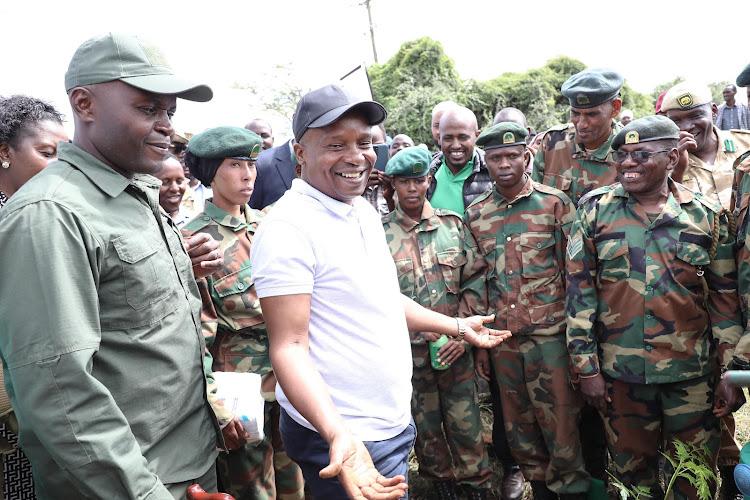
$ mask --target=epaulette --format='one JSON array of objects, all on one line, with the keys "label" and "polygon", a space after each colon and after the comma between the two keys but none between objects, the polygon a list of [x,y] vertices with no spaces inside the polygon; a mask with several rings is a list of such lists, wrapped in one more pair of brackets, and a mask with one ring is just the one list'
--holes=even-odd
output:
[{"label": "epaulette", "polygon": [[750,151],[747,151],[737,158],[733,163],[733,168],[741,170],[744,172],[750,172],[750,161],[746,165],[742,165],[750,156]]},{"label": "epaulette", "polygon": [[389,215],[385,215],[381,217],[381,221],[385,226],[385,224],[390,222],[391,221],[390,214]]},{"label": "epaulette", "polygon": [[[699,192],[694,192],[694,198],[702,204],[713,212],[720,215],[724,211],[720,203],[703,194]],[[679,186],[686,190],[690,191],[688,187],[683,186]]]},{"label": "epaulette", "polygon": [[204,211],[204,213],[200,214],[194,218],[183,227],[182,231],[194,233],[202,229],[210,224],[212,220],[210,216],[206,215]]},{"label": "epaulette", "polygon": [[492,194],[492,190],[487,190],[481,194],[471,202],[467,209],[472,207],[485,199]]},{"label": "epaulette", "polygon": [[572,124],[573,123],[566,123],[562,124],[559,124],[551,127],[547,129],[546,133],[553,131],[563,131],[569,128]]},{"label": "epaulette", "polygon": [[453,216],[457,217],[462,220],[462,216],[456,212],[448,209],[440,208],[435,208],[434,211],[437,216]]},{"label": "epaulette", "polygon": [[535,181],[532,181],[533,188],[537,191],[548,194],[553,195],[561,199],[565,205],[570,204],[571,202],[570,198],[562,191],[554,187],[542,184]]},{"label": "epaulette", "polygon": [[581,208],[580,207],[591,198],[595,196],[600,196],[610,192],[620,185],[619,183],[615,183],[607,186],[600,187],[590,191],[583,196],[579,199],[577,207]]}]

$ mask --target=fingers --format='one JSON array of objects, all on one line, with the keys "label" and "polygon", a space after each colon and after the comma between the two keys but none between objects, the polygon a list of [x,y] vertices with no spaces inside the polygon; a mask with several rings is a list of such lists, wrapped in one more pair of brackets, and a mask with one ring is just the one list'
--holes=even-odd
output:
[{"label": "fingers", "polygon": [[493,313],[492,315],[480,317],[482,322],[482,324],[486,324],[491,323],[494,321],[495,316]]},{"label": "fingers", "polygon": [[338,476],[341,471],[341,462],[335,463],[334,460],[330,460],[329,465],[319,471],[319,478],[325,479],[332,478]]}]

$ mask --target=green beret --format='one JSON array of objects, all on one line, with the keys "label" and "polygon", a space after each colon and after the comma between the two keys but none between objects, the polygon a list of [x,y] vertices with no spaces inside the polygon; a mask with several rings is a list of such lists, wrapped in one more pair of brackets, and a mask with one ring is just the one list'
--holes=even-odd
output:
[{"label": "green beret", "polygon": [[476,141],[476,145],[482,147],[485,151],[498,148],[521,145],[525,146],[528,134],[528,130],[524,127],[514,122],[501,122],[482,132]]},{"label": "green beret", "polygon": [[420,147],[409,147],[400,151],[389,160],[386,166],[385,173],[390,176],[396,176],[408,178],[413,178],[422,177],[428,175],[432,156],[426,148]]},{"label": "green beret", "polygon": [[635,144],[654,141],[670,139],[678,140],[680,129],[672,120],[660,115],[652,115],[633,121],[621,130],[613,139],[611,144],[612,150],[617,150],[621,146],[625,144]]},{"label": "green beret", "polygon": [[202,158],[233,158],[255,160],[262,149],[262,138],[255,133],[243,128],[228,126],[222,126],[209,129],[195,135],[189,142],[188,149],[193,155]]},{"label": "green beret", "polygon": [[748,64],[741,72],[737,77],[736,81],[736,85],[740,87],[746,87],[750,86],[750,64]]},{"label": "green beret", "polygon": [[562,95],[568,98],[571,107],[584,109],[595,107],[616,97],[620,91],[624,81],[623,77],[618,73],[612,70],[604,69],[587,69],[572,76],[562,85],[561,90]]}]

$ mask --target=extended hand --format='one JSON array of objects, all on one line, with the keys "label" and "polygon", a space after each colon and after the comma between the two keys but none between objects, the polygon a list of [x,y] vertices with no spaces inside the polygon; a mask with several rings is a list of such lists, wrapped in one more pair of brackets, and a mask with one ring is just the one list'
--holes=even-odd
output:
[{"label": "extended hand", "polygon": [[494,322],[494,315],[489,316],[473,316],[462,320],[466,327],[465,340],[475,346],[481,348],[488,349],[499,345],[502,341],[511,336],[511,332],[504,330],[495,330],[487,328],[484,324]]},{"label": "extended hand", "polygon": [[602,413],[606,413],[606,403],[611,402],[611,398],[606,395],[606,385],[604,379],[601,374],[597,374],[595,377],[583,378],[580,379],[580,389],[583,397],[586,402]]},{"label": "extended hand", "polygon": [[679,159],[677,165],[672,172],[671,176],[674,181],[681,183],[683,180],[684,173],[689,163],[689,151],[693,151],[697,149],[697,143],[693,135],[686,131],[681,131],[679,135],[678,148]]},{"label": "extended hand", "polygon": [[223,256],[218,243],[209,235],[205,233],[198,233],[184,240],[186,250],[191,260],[193,272],[196,278],[200,278],[209,276],[224,266]]},{"label": "extended hand", "polygon": [[319,476],[324,479],[338,476],[339,480],[350,499],[357,500],[393,500],[404,497],[407,487],[404,476],[396,476],[392,478],[387,478],[380,474],[375,468],[369,453],[363,443],[348,434],[343,434],[335,437],[330,444],[329,459],[329,465],[320,471]]}]

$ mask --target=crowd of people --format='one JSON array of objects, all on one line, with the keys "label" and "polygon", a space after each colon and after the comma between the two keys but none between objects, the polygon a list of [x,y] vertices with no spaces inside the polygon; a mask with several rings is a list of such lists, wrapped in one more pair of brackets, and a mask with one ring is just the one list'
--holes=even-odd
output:
[{"label": "crowd of people", "polygon": [[[619,482],[663,499],[661,476],[675,473],[659,453],[674,454],[676,441],[695,446],[709,467],[718,467],[722,499],[741,497],[732,474],[741,457],[732,414],[744,404],[743,390],[728,384],[723,373],[750,366],[750,336],[746,335],[750,292],[750,247],[747,212],[750,201],[750,140],[746,107],[735,102],[736,86],[724,88],[725,105],[717,107],[707,86],[683,81],[661,94],[654,115],[636,118],[621,106],[622,75],[610,69],[588,69],[570,77],[560,89],[570,105],[570,122],[536,133],[520,109],[504,108],[482,131],[472,111],[450,100],[435,104],[429,124],[435,144],[416,144],[408,135],[387,129],[387,109],[333,84],[304,94],[293,117],[293,138],[276,146],[270,123],[257,117],[243,127],[219,126],[193,134],[175,132],[172,122],[179,98],[202,102],[212,99],[210,87],[175,76],[157,46],[132,36],[112,33],[87,40],[74,54],[65,77],[76,132],[69,142],[60,113],[44,101],[23,95],[0,98],[0,348],[6,389],[16,417],[8,422],[32,466],[35,492],[18,498],[183,498],[192,483],[242,499],[406,498],[411,450],[435,500],[487,499],[492,472],[480,415],[478,377],[489,382],[493,411],[492,447],[502,469],[502,500],[521,500],[528,482],[536,500],[606,498],[607,468]],[[220,397],[218,372],[257,373],[264,402],[263,439],[250,442],[242,414]],[[698,487],[685,477],[674,478],[674,498],[698,499]],[[737,85],[750,88],[750,65],[737,77]]]}]

